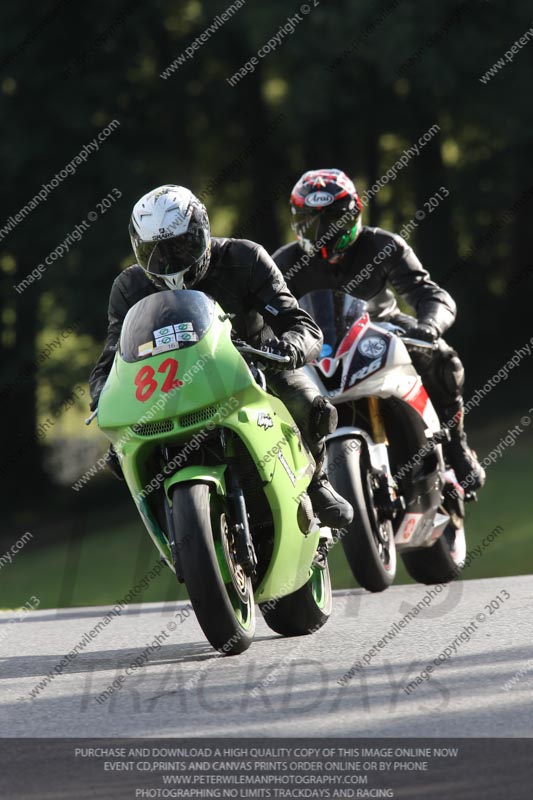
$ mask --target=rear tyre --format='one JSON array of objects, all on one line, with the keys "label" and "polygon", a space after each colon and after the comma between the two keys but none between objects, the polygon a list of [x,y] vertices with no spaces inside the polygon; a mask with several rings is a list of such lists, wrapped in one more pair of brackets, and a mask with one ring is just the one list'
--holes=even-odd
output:
[{"label": "rear tyre", "polygon": [[323,626],[329,618],[332,608],[332,594],[329,568],[327,564],[324,569],[313,565],[311,576],[305,585],[289,595],[270,601],[259,606],[267,625],[276,632],[285,636],[295,636],[311,634]]},{"label": "rear tyre", "polygon": [[381,592],[390,586],[395,578],[397,562],[393,528],[390,520],[380,520],[374,500],[372,476],[364,447],[358,439],[333,439],[328,444],[328,462],[339,466],[327,476],[334,487],[354,507],[354,519],[346,528],[341,540],[348,563],[355,578],[362,587],[372,592]]},{"label": "rear tyre", "polygon": [[226,655],[235,655],[247,650],[253,640],[255,629],[255,607],[251,581],[234,559],[234,547],[221,498],[205,483],[185,483],[175,486],[172,493],[174,530],[181,568],[191,603],[204,634],[213,647]]},{"label": "rear tyre", "polygon": [[429,585],[450,582],[459,577],[461,568],[465,558],[464,533],[463,529],[457,530],[450,521],[440,538],[430,547],[403,553],[402,557],[407,571],[416,582]]}]

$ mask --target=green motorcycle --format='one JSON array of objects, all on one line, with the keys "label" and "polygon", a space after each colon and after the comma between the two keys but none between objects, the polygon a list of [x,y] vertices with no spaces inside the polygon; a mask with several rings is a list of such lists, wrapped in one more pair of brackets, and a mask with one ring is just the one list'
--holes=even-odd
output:
[{"label": "green motorcycle", "polygon": [[316,554],[320,539],[329,532],[319,529],[307,491],[315,464],[283,402],[266,392],[264,376],[258,363],[285,358],[231,340],[231,320],[213,300],[197,290],[162,291],[140,300],[126,315],[113,366],[100,397],[97,413],[98,425],[110,440],[119,457],[126,482],[145,525],[163,559],[185,585],[199,623],[210,644],[225,655],[239,654],[250,646],[255,632],[255,601],[270,628],[283,635],[303,635],[315,631],[327,621],[331,611],[331,585],[327,564]]}]

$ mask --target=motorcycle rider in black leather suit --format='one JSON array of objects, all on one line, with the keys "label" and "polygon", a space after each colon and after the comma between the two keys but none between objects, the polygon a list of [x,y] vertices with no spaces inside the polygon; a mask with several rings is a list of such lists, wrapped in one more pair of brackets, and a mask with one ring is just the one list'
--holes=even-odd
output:
[{"label": "motorcycle rider in black leather suit", "polygon": [[[323,524],[338,529],[352,521],[353,509],[330,485],[322,468],[325,453],[324,436],[336,429],[337,410],[319,394],[301,367],[319,353],[322,343],[321,331],[309,315],[299,307],[274,262],[260,245],[247,240],[211,237],[207,211],[201,202],[185,187],[167,185],[154,190],[142,197],[134,207],[129,228],[131,240],[137,263],[124,270],[113,282],[109,301],[107,341],[89,380],[93,411],[111,368],[123,321],[129,309],[143,297],[159,291],[193,288],[212,296],[231,317],[235,335],[252,345],[289,358],[288,363],[265,361],[268,388],[280,397],[291,413],[316,462],[316,471],[307,491],[315,511]],[[107,457],[109,468],[120,478],[121,470],[116,453],[111,447]]]},{"label": "motorcycle rider in black leather suit", "polygon": [[[405,240],[396,234],[362,225],[362,204],[353,182],[339,169],[319,169],[304,173],[292,190],[290,201],[292,225],[298,240],[282,247],[274,253],[273,258],[283,274],[291,292],[298,298],[313,290],[328,289],[342,291],[367,301],[371,320],[379,322],[391,322],[405,329],[406,336],[436,343],[436,349],[417,353],[413,350],[411,357],[442,423],[449,428],[449,441],[444,443],[445,454],[463,488],[469,492],[481,488],[485,481],[485,473],[467,442],[463,421],[464,368],[457,352],[442,339],[442,334],[454,323],[457,307],[450,295],[435,283]],[[416,311],[416,319],[400,311],[391,287]]]}]

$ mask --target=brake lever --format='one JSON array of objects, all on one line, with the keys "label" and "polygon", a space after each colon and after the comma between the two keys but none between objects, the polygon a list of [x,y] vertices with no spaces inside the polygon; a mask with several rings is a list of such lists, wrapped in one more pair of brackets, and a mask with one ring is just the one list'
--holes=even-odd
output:
[{"label": "brake lever", "polygon": [[89,417],[84,420],[85,424],[85,425],[89,426],[93,420],[97,415],[98,411],[98,409],[95,409]]}]

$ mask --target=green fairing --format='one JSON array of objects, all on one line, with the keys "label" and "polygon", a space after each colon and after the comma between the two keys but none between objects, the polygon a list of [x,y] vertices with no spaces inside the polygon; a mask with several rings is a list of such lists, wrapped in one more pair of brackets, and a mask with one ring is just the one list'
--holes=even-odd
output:
[{"label": "green fairing", "polygon": [[[118,350],[99,403],[97,423],[113,444],[119,456],[127,485],[149,533],[164,559],[172,566],[171,552],[168,538],[157,522],[150,502],[154,495],[147,487],[154,475],[149,472],[148,457],[159,445],[182,446],[201,441],[206,432],[221,427],[234,431],[247,448],[258,470],[271,511],[274,525],[274,548],[266,573],[254,593],[256,602],[264,602],[293,592],[309,581],[319,536],[319,528],[304,536],[297,523],[298,496],[306,490],[314,471],[314,463],[297,430],[293,419],[281,401],[262,390],[255,380],[247,364],[230,340],[231,326],[218,305],[213,303],[213,316],[205,335],[191,346],[143,357],[133,362],[126,362]],[[168,503],[170,488],[180,482],[193,480],[211,483],[218,494],[226,494],[224,474],[226,465],[178,466],[174,474],[160,476]],[[135,382],[140,370],[147,365],[154,370],[157,388],[145,402],[135,397],[139,387]],[[168,371],[157,372],[168,358],[178,361],[176,377],[183,384],[165,393],[160,390]],[[163,422],[172,430],[141,435],[131,427]],[[258,425],[267,414],[273,426]],[[196,414],[201,418],[184,420],[183,416]]]}]

